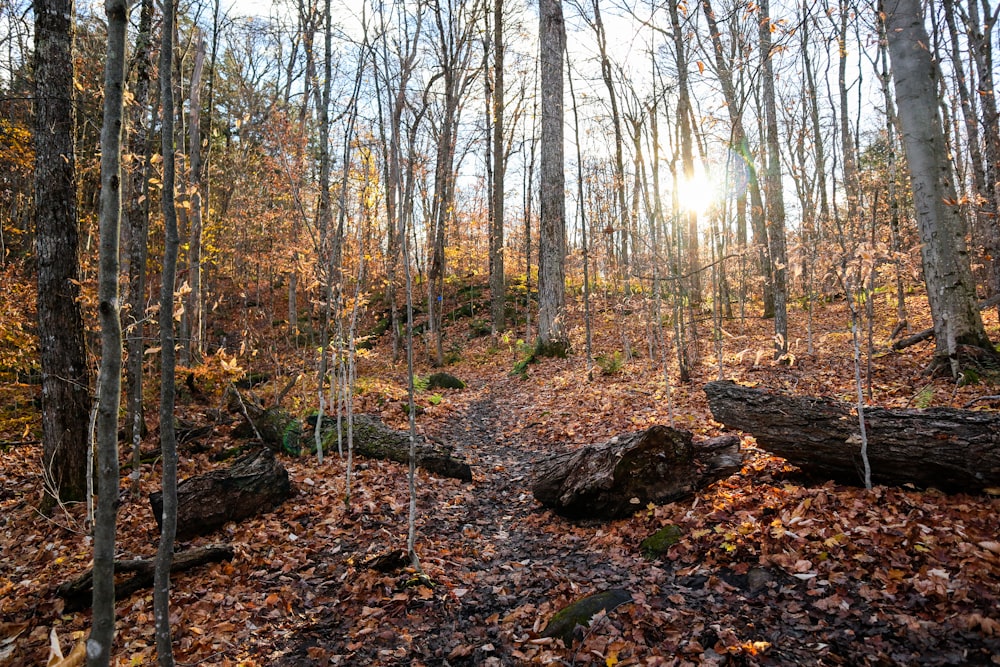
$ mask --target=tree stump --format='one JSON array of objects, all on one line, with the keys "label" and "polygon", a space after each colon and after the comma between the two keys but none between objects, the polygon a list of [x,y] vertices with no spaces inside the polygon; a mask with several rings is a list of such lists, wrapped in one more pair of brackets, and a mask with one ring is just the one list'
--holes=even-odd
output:
[{"label": "tree stump", "polygon": [[[261,448],[240,458],[228,468],[215,470],[186,479],[178,485],[178,506],[177,539],[186,539],[214,531],[229,521],[237,521],[260,513],[280,504],[291,495],[291,487],[287,471],[269,449]],[[162,510],[162,492],[150,493],[150,500],[157,524],[161,524]]]},{"label": "tree stump", "polygon": [[574,451],[558,454],[536,464],[534,491],[535,498],[561,515],[575,519],[613,519],[630,515],[650,502],[661,503],[675,501],[739,470],[742,464],[738,437],[730,435],[718,437],[694,446],[691,433],[657,425],[644,431],[614,438],[603,444],[587,446]]},{"label": "tree stump", "polygon": [[[865,408],[869,460],[873,482],[890,485],[912,484],[952,492],[979,492],[986,488],[1000,486],[1000,413],[939,408],[925,410]],[[786,460],[811,476],[852,485],[861,485],[860,430],[854,406],[823,398],[779,395],[726,382],[708,382],[705,389],[714,418],[729,427],[752,434],[762,448]]]}]

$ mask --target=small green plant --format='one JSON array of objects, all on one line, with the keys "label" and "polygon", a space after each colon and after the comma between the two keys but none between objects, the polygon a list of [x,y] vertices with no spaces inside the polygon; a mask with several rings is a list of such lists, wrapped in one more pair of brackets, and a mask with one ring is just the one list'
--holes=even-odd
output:
[{"label": "small green plant", "polygon": [[443,397],[439,394],[434,394],[428,397],[428,402],[433,406],[439,405],[443,401]]},{"label": "small green plant", "polygon": [[963,386],[979,384],[981,382],[981,378],[979,374],[976,370],[969,368],[965,368],[959,376],[958,385]]},{"label": "small green plant", "polygon": [[427,377],[425,377],[414,375],[413,378],[413,382],[414,390],[420,392],[424,391],[428,388],[429,380]]},{"label": "small green plant", "polygon": [[927,385],[920,390],[916,395],[913,400],[915,406],[920,409],[925,409],[930,405],[934,397],[934,390],[931,385]]},{"label": "small green plant", "polygon": [[534,353],[530,353],[524,357],[514,365],[511,374],[522,379],[527,379],[527,369],[529,365],[536,362],[536,357]]},{"label": "small green plant", "polygon": [[601,370],[602,374],[607,376],[614,375],[620,372],[624,365],[624,361],[621,352],[616,350],[613,354],[607,355],[603,354],[595,356],[595,361]]}]

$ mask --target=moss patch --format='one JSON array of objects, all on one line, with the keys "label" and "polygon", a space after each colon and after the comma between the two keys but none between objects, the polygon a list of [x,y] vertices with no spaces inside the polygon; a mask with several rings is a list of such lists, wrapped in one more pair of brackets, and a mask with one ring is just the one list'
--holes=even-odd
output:
[{"label": "moss patch", "polygon": [[651,560],[661,558],[668,550],[672,546],[678,543],[682,535],[681,529],[677,526],[672,524],[663,527],[652,535],[644,539],[640,544],[640,551],[644,558]]}]

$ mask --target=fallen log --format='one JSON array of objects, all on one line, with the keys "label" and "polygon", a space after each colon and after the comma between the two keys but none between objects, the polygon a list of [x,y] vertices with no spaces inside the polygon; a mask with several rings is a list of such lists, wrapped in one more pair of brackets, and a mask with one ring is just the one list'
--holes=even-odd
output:
[{"label": "fallen log", "polygon": [[[177,539],[186,539],[214,531],[229,521],[236,521],[261,513],[281,503],[291,495],[291,487],[287,471],[270,450],[262,448],[246,454],[227,468],[218,469],[186,479],[178,485],[178,506]],[[153,492],[149,497],[157,524],[161,523],[162,511],[162,492]]]},{"label": "fallen log", "polygon": [[722,436],[694,445],[690,433],[658,425],[641,432],[616,437],[604,443],[554,455],[536,464],[533,491],[535,498],[561,515],[575,519],[612,519],[627,516],[651,503],[666,503],[685,497],[715,481],[737,472],[742,464],[738,437],[732,435]]},{"label": "fallen log", "polygon": [[[409,460],[410,437],[408,431],[402,431],[391,428],[374,415],[358,414],[353,416],[353,440],[354,454],[367,458],[386,460],[407,464]],[[418,435],[416,446],[416,465],[430,473],[467,482],[473,481],[469,464],[453,457],[453,448],[427,439]],[[334,451],[337,445],[337,426],[335,418],[324,417],[322,434],[324,451]],[[316,416],[308,418],[305,438],[310,438],[316,423]],[[342,435],[346,444],[346,421],[342,420]]]},{"label": "fallen log", "polygon": [[[868,456],[874,483],[890,485],[913,484],[920,487],[933,487],[948,492],[979,492],[986,488],[1000,486],[1000,413],[939,408],[925,410],[865,408]],[[852,485],[861,485],[860,429],[854,406],[824,398],[780,395],[738,385],[729,381],[709,382],[704,388],[714,418],[729,428],[752,434],[762,448],[798,467],[808,475]]]},{"label": "fallen log", "polygon": [[[117,600],[122,600],[138,590],[152,586],[154,581],[155,558],[148,559],[118,560],[114,562],[115,574],[131,573],[133,575],[115,585],[115,595]],[[171,573],[183,571],[205,564],[233,559],[234,552],[232,545],[209,545],[175,553],[171,567]],[[75,578],[59,585],[56,590],[57,595],[65,600],[65,611],[75,612],[89,608],[92,601],[93,570],[90,568]]]}]

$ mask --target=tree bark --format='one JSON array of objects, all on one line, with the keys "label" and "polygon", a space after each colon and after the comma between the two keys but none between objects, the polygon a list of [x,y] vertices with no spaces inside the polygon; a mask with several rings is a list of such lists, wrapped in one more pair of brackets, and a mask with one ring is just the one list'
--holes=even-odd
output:
[{"label": "tree bark", "polygon": [[[409,463],[410,434],[406,431],[399,431],[389,427],[376,417],[371,415],[358,414],[354,416],[353,431],[353,453],[363,457],[405,463]],[[453,457],[451,448],[419,437],[416,444],[416,465],[430,473],[467,482],[473,481],[469,464]],[[331,446],[337,440],[336,421],[332,419],[323,422],[324,436]]]},{"label": "tree bark", "polygon": [[767,235],[773,276],[775,348],[775,359],[781,359],[788,350],[787,317],[787,266],[785,228],[785,215],[775,94],[771,32],[772,26],[768,0],[760,0],[761,19],[759,29],[763,76],[763,101],[765,109],[766,127],[767,162],[765,181],[767,189],[766,209],[767,215]]},{"label": "tree bark", "polygon": [[38,282],[37,301],[42,388],[43,467],[46,483],[43,507],[50,508],[56,501],[80,501],[86,497],[87,489],[90,372],[87,362],[80,298],[79,234],[74,144],[73,0],[37,0],[34,4],[35,24],[35,170],[34,199]]},{"label": "tree bark", "polygon": [[924,27],[924,13],[920,0],[885,0],[886,29],[893,69],[898,111],[921,243],[922,261],[936,339],[935,366],[949,368],[953,376],[969,360],[960,358],[959,346],[968,346],[988,351],[993,349],[976,306],[975,291],[965,239],[965,224],[960,214],[938,108],[937,85],[939,74],[928,47],[930,41]]},{"label": "tree bark", "polygon": [[159,77],[162,108],[161,144],[163,169],[161,203],[165,234],[160,291],[160,307],[158,318],[161,353],[161,389],[159,410],[161,451],[163,459],[162,470],[163,515],[156,561],[153,597],[157,654],[160,667],[174,667],[169,605],[170,591],[170,575],[177,525],[177,451],[174,421],[176,356],[173,312],[177,257],[179,244],[175,203],[174,94],[171,78],[173,54],[173,40],[176,8],[173,0],[164,2],[163,12]]},{"label": "tree bark", "polygon": [[188,232],[188,251],[187,255],[189,290],[185,309],[187,328],[187,337],[181,344],[186,352],[186,365],[200,363],[202,356],[202,248],[203,220],[202,191],[201,116],[201,90],[206,52],[206,45],[204,37],[199,29],[193,39],[197,40],[190,86],[189,133],[189,162],[190,224]]},{"label": "tree bark", "polygon": [[124,211],[123,233],[128,277],[124,308],[127,354],[126,377],[126,415],[125,432],[127,441],[132,444],[132,468],[133,495],[138,498],[141,449],[141,440],[145,432],[143,403],[142,372],[144,342],[145,302],[148,229],[150,205],[149,180],[152,151],[147,114],[151,114],[149,104],[152,62],[151,57],[153,0],[142,0],[135,50],[136,78],[133,91],[135,106],[132,131],[128,151],[131,157],[127,163],[129,172],[127,202]]},{"label": "tree bark", "polygon": [[[944,408],[913,410],[866,408],[865,416],[872,481],[879,484],[900,485],[911,483],[923,487],[934,487],[949,492],[977,492],[1000,485],[1000,416],[990,412],[976,412]],[[709,382],[705,387],[713,417],[729,428],[753,434],[762,448],[789,461],[811,476],[861,486],[860,433],[853,406],[824,398],[777,395],[725,382]]]},{"label": "tree bark", "polygon": [[[153,585],[155,562],[149,559],[114,560],[114,573],[134,573],[133,576],[120,583],[115,585],[115,593],[118,599],[124,599],[137,591]],[[179,552],[175,556],[171,568],[172,572],[184,571],[204,564],[233,559],[234,552],[233,547],[229,545],[207,545]],[[65,611],[72,612],[85,610],[90,605],[93,570],[88,570],[72,580],[60,584],[56,590],[57,595],[66,601]]]},{"label": "tree bark", "polygon": [[110,664],[114,635],[115,613],[114,559],[119,486],[118,431],[121,394],[122,344],[119,292],[121,200],[121,147],[126,46],[127,10],[126,0],[107,0],[105,5],[108,22],[107,52],[105,64],[103,121],[101,135],[101,156],[99,302],[102,350],[98,388],[98,406],[97,423],[98,501],[94,532],[93,621],[87,652],[89,667],[103,667]]},{"label": "tree bark", "polygon": [[723,436],[693,446],[691,433],[663,426],[654,426],[644,431],[613,438],[605,443],[555,455],[536,464],[533,492],[535,498],[561,515],[576,519],[612,519],[628,516],[651,502],[664,503],[678,500],[715,481],[738,471],[743,460],[739,452],[739,439],[733,436]]},{"label": "tree bark", "polygon": [[541,100],[539,296],[538,336],[535,353],[545,356],[565,356],[568,351],[569,343],[564,320],[565,300],[565,185],[563,131],[563,68],[566,35],[561,0],[540,0],[539,7],[540,16]]},{"label": "tree bark", "polygon": [[[291,487],[287,471],[270,449],[262,448],[241,457],[228,468],[215,470],[186,479],[178,485],[177,534],[178,539],[187,539],[214,531],[229,521],[237,521],[260,513],[280,504],[291,495]],[[155,492],[150,495],[150,502],[158,524],[162,523],[163,493]]]},{"label": "tree bark", "polygon": [[504,79],[503,0],[493,0],[493,49],[494,57],[493,68],[492,113],[493,189],[491,195],[489,280],[491,295],[491,311],[492,333],[495,338],[505,330],[505,282],[504,251],[504,207],[506,152],[504,138],[504,118],[505,98]]}]

